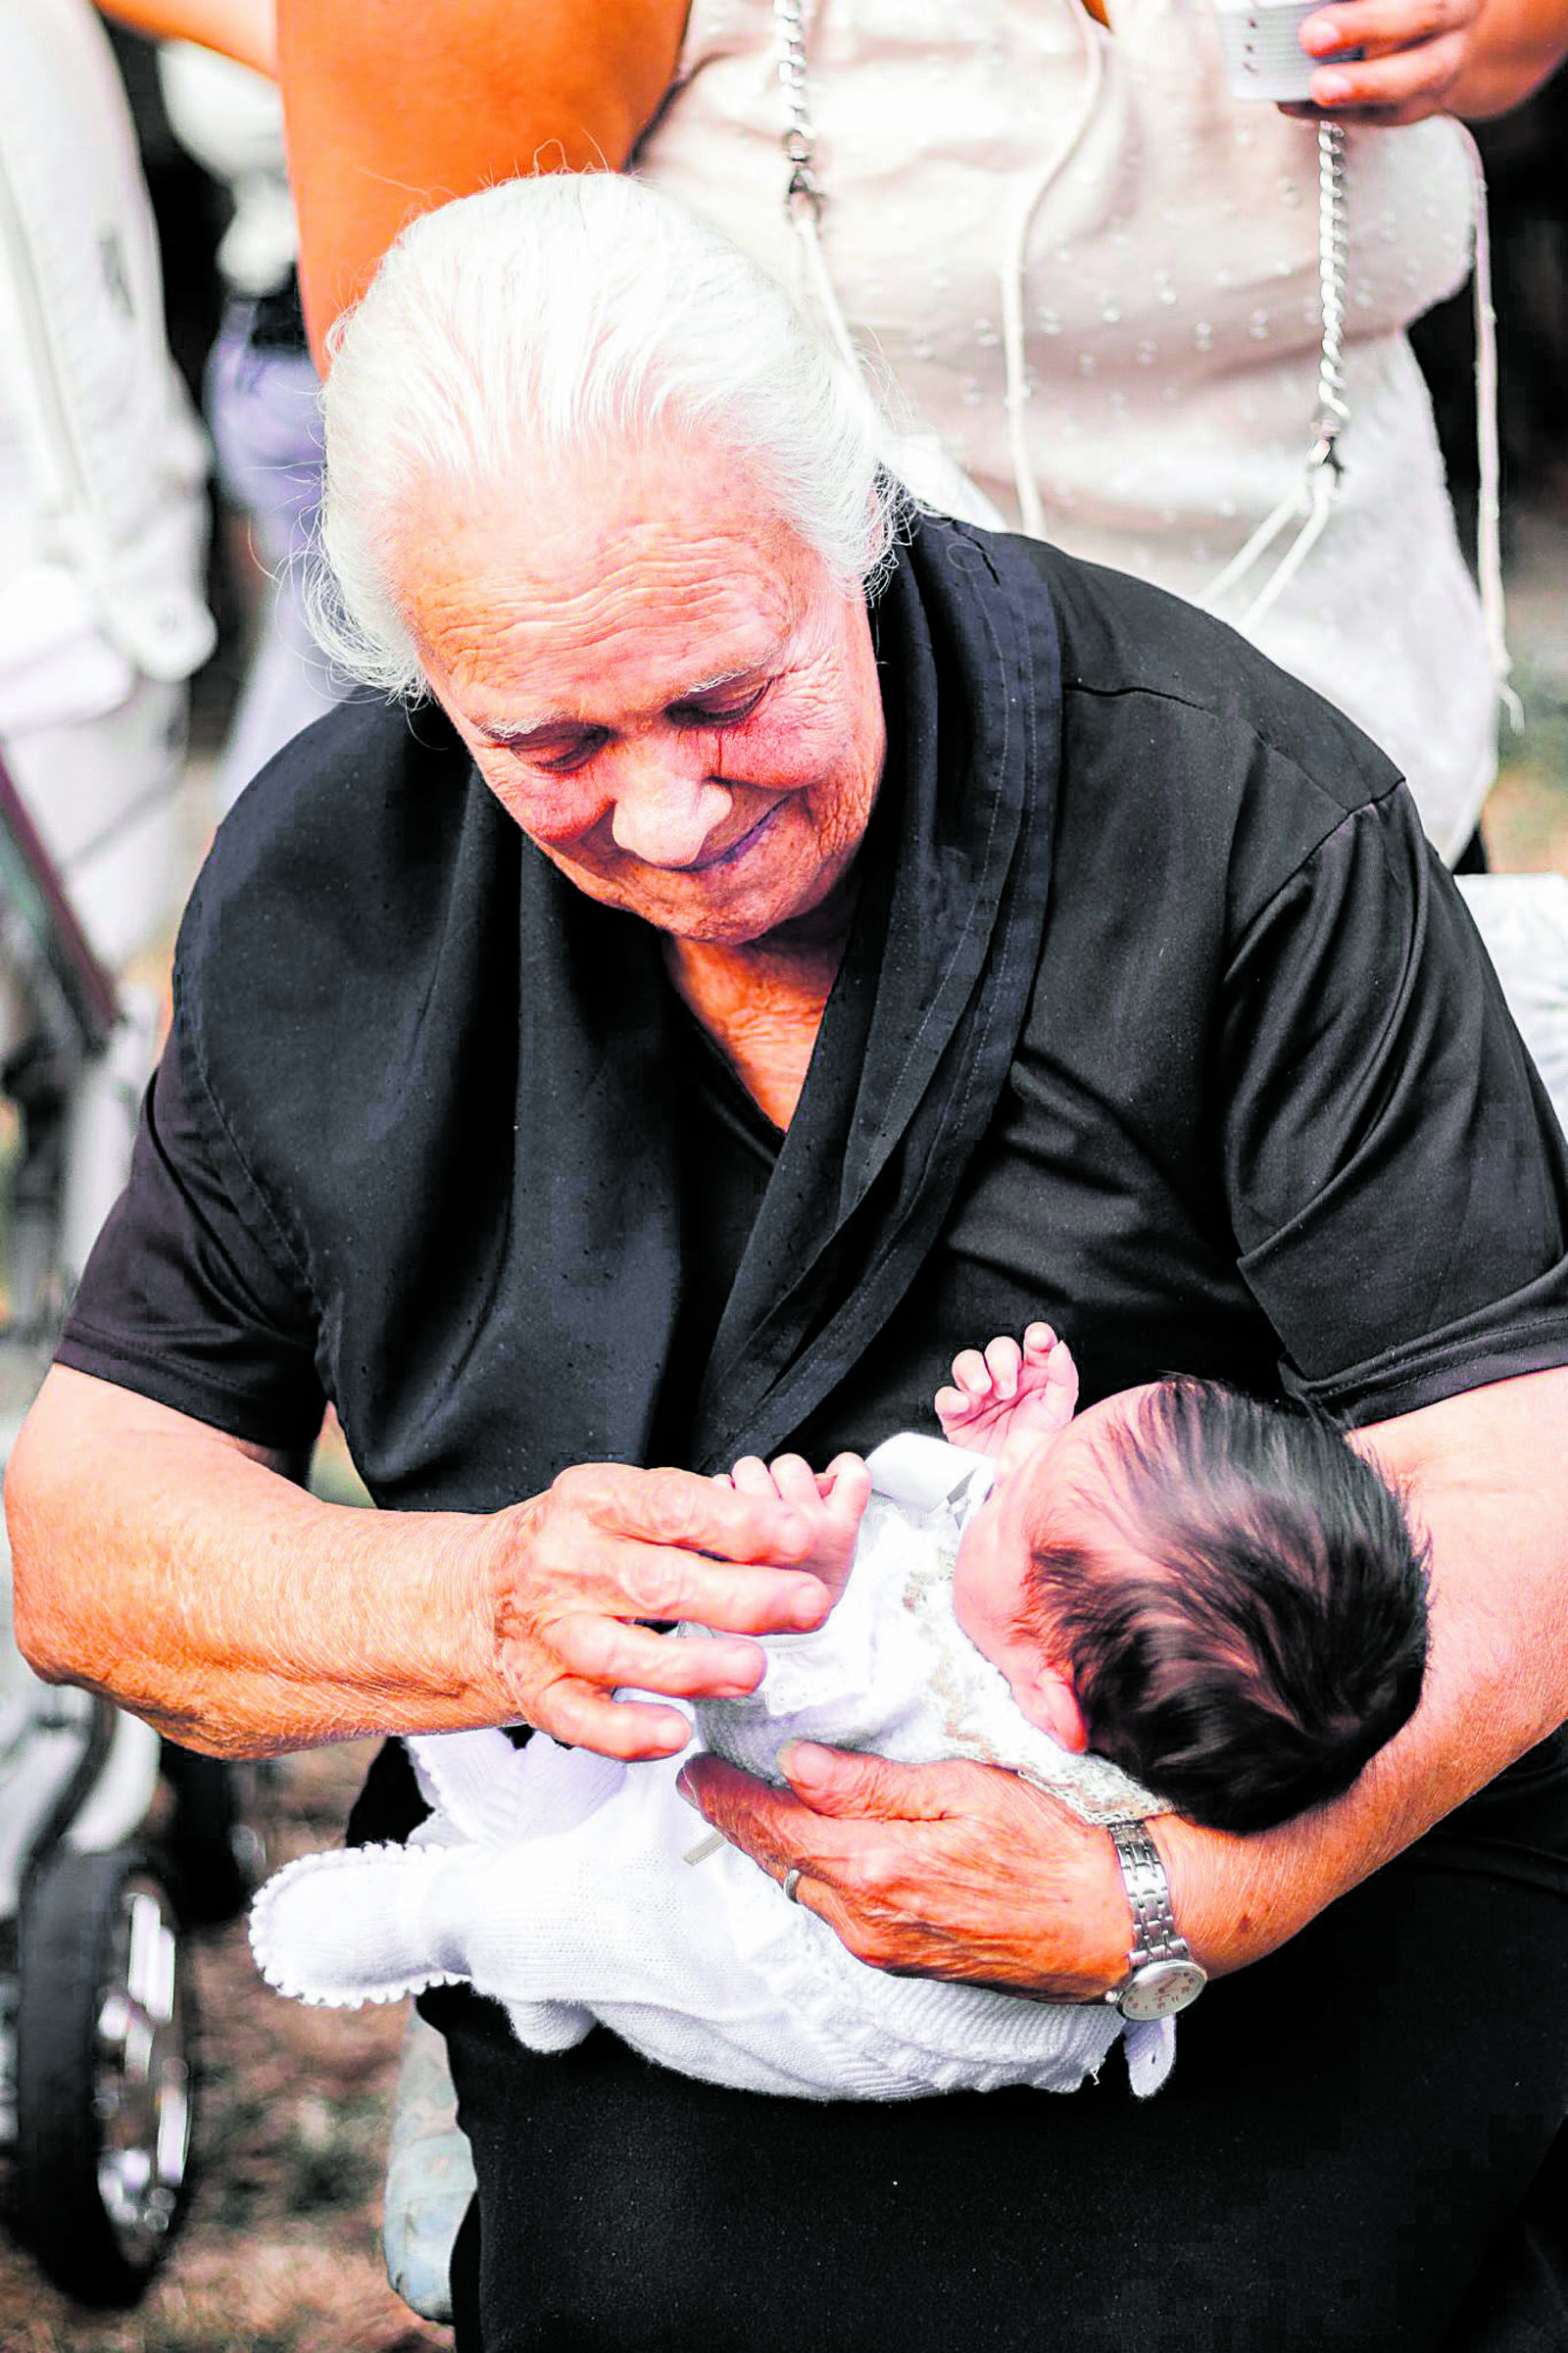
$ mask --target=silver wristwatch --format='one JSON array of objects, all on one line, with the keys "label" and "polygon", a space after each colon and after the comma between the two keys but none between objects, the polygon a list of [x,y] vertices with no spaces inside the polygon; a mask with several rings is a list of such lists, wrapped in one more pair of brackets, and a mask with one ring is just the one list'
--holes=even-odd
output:
[{"label": "silver wristwatch", "polygon": [[1175,1926],[1167,1877],[1157,1848],[1142,1820],[1128,1819],[1106,1824],[1115,1848],[1133,1917],[1133,1942],[1129,1953],[1130,1975],[1103,1998],[1132,2023],[1150,2022],[1180,2011],[1195,2001],[1207,1978]]}]

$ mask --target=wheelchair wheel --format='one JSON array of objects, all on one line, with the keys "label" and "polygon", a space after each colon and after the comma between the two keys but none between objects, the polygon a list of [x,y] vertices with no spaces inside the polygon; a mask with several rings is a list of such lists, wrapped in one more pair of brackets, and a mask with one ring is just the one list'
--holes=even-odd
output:
[{"label": "wheelchair wheel", "polygon": [[136,2303],[167,2253],[188,2199],[193,2113],[193,2009],[173,1901],[141,1850],[126,1847],[96,1855],[62,1850],[50,1860],[29,1892],[22,1916],[17,2024],[18,2204],[23,2235],[44,2272],[68,2294],[84,2305],[122,2309]]}]

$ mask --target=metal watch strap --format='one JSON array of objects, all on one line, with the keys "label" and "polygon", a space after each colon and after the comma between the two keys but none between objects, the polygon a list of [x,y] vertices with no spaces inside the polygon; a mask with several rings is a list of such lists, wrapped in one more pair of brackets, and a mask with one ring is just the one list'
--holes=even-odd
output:
[{"label": "metal watch strap", "polygon": [[[1110,1822],[1106,1827],[1115,1846],[1133,1918],[1133,1940],[1128,1957],[1133,1972],[1154,1961],[1192,1961],[1191,1948],[1176,1927],[1166,1873],[1159,1852],[1144,1822],[1135,1818]],[[1116,2000],[1119,1988],[1106,1998]]]}]

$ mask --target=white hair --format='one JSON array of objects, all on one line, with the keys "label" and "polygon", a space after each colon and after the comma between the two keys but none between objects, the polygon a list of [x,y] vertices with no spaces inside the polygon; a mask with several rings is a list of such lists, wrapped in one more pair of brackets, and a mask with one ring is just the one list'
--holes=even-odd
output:
[{"label": "white hair", "polygon": [[785,290],[705,223],[629,176],[595,172],[515,179],[447,205],[412,222],[385,256],[362,303],[338,321],[329,342],[332,366],[324,387],[325,487],[310,599],[313,627],[325,653],[349,675],[412,701],[426,690],[415,643],[393,591],[400,525],[412,493],[429,484],[499,491],[519,458],[601,457],[681,436],[738,457],[780,515],[846,589],[870,583],[890,552],[901,493],[883,468],[888,429],[864,384],[803,319]]}]

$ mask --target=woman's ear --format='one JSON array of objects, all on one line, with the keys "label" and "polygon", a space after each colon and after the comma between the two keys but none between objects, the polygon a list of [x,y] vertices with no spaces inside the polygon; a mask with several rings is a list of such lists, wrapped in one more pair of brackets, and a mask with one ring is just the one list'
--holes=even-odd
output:
[{"label": "woman's ear", "polygon": [[1070,1753],[1083,1753],[1088,1747],[1087,1730],[1077,1696],[1066,1674],[1043,1658],[1031,1666],[1024,1677],[1012,1685],[1014,1696],[1024,1717]]}]

